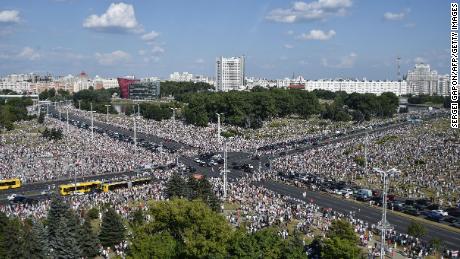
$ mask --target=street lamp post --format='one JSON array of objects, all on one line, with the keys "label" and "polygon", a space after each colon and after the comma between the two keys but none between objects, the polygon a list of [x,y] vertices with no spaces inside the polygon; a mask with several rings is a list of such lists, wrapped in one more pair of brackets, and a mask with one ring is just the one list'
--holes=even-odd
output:
[{"label": "street lamp post", "polygon": [[79,108],[80,111],[81,109],[81,100],[78,100]]},{"label": "street lamp post", "polygon": [[218,133],[218,140],[220,143],[221,139],[221,119],[220,121],[221,117],[220,119],[221,114],[217,113],[216,112],[217,118],[218,130],[217,135]]},{"label": "street lamp post", "polygon": [[69,116],[68,109],[69,111],[69,106],[66,106],[66,115],[67,129],[67,133],[69,133]]},{"label": "street lamp post", "polygon": [[387,178],[388,176],[399,172],[400,171],[394,168],[393,168],[387,171],[382,170],[378,168],[372,168],[378,173],[382,174],[383,180],[382,202],[382,211],[381,232],[381,245],[380,258],[383,259],[385,258],[385,248],[386,232],[388,225],[387,218],[386,220],[387,212],[387,198],[388,184],[388,180]]},{"label": "street lamp post", "polygon": [[106,122],[108,122],[108,118],[109,108],[111,105],[105,105],[106,107]]},{"label": "street lamp post", "polygon": [[133,135],[134,141],[134,148],[136,151],[137,145],[137,134],[136,121],[136,117],[138,117],[134,114],[133,118],[134,126],[134,137]]},{"label": "street lamp post", "polygon": [[94,118],[93,113],[96,111],[93,111],[92,101],[90,104],[91,121],[91,138],[93,141],[94,137]]},{"label": "street lamp post", "polygon": [[227,142],[225,139],[224,144],[224,162],[223,179],[223,198],[226,199],[227,197]]},{"label": "street lamp post", "polygon": [[173,123],[175,123],[176,111],[178,108],[169,108],[173,111],[172,120],[173,118]]}]

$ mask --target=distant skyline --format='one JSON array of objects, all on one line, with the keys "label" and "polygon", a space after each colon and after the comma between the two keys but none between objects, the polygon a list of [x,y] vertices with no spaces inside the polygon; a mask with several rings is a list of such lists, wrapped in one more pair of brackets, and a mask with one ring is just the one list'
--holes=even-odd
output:
[{"label": "distant skyline", "polygon": [[450,1],[440,0],[418,1],[414,0],[388,1],[338,0],[291,1],[275,0],[268,1],[258,0],[251,1],[241,0],[224,1],[196,0],[141,1],[47,0],[22,1],[4,0],[0,3],[0,76],[15,73],[50,73],[54,75],[78,74],[83,70],[92,77],[96,75],[107,77],[133,75],[137,77],[154,76],[165,78],[174,71],[215,76],[215,58],[246,55],[246,75],[274,79],[301,75],[308,79],[347,77],[375,80],[396,80],[397,71],[396,57],[401,56],[401,73],[405,74],[418,62],[427,63],[441,74],[448,74],[450,55]]}]

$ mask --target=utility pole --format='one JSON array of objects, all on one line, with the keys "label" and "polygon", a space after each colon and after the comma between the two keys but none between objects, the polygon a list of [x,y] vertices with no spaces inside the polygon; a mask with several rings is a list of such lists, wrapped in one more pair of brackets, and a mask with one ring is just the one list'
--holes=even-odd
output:
[{"label": "utility pole", "polygon": [[178,108],[170,108],[173,112],[172,118],[173,122],[174,123],[175,123],[176,111]]},{"label": "utility pole", "polygon": [[105,105],[106,107],[106,121],[108,124],[108,121],[109,107],[112,105]]},{"label": "utility pole", "polygon": [[80,111],[81,109],[81,100],[78,100],[79,108]]},{"label": "utility pole", "polygon": [[69,133],[69,115],[68,111],[69,107],[67,105],[66,109],[66,113],[67,127],[67,133]]},{"label": "utility pole", "polygon": [[223,179],[223,198],[226,199],[227,197],[227,142],[225,139],[224,144],[224,162]]},{"label": "utility pole", "polygon": [[93,141],[94,137],[94,121],[93,114],[93,110],[92,101],[90,104],[91,120],[91,138]]},{"label": "utility pole", "polygon": [[393,168],[387,171],[382,170],[378,168],[374,168],[374,172],[375,171],[381,174],[382,174],[383,180],[382,202],[382,211],[381,232],[381,245],[380,258],[383,259],[385,258],[385,249],[386,235],[386,231],[390,229],[388,225],[387,218],[386,219],[387,213],[387,198],[388,184],[388,180],[387,178],[388,176],[399,172],[400,171],[394,168]]},{"label": "utility pole", "polygon": [[134,142],[134,148],[136,151],[137,145],[137,136],[136,121],[136,117],[137,117],[135,113],[133,117],[134,127],[134,136],[133,134]]},{"label": "utility pole", "polygon": [[221,123],[220,118],[221,114],[217,113],[216,112],[217,118],[218,130],[217,135],[218,133],[218,140],[220,144],[221,138]]}]

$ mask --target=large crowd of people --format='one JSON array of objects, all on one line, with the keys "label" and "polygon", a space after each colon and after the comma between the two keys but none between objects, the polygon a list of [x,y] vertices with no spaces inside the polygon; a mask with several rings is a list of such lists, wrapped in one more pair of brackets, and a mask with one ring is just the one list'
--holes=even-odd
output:
[{"label": "large crowd of people", "polygon": [[[22,122],[23,126],[16,131],[6,134],[2,134],[0,140],[0,172],[2,179],[19,178],[25,183],[49,181],[67,178],[124,172],[133,170],[137,168],[152,164],[163,165],[174,162],[177,155],[164,152],[151,152],[141,148],[137,148],[130,143],[114,140],[107,136],[96,134],[92,137],[90,131],[69,126],[69,132],[67,132],[66,124],[50,117],[43,125],[34,121]],[[43,127],[62,129],[64,133],[61,140],[47,140],[38,133],[37,129]]]},{"label": "large crowd of people", "polygon": [[372,168],[379,168],[387,170],[394,167],[400,171],[390,177],[390,192],[402,197],[411,198],[432,198],[438,201],[441,206],[454,206],[459,202],[460,188],[460,164],[456,158],[460,153],[460,145],[458,133],[453,129],[449,128],[445,119],[438,119],[433,121],[419,125],[407,125],[379,132],[370,133],[367,137],[357,137],[320,147],[307,150],[302,153],[275,159],[272,164],[275,171],[292,172],[311,174],[327,179],[338,181],[353,182],[365,188],[381,189],[381,175]]},{"label": "large crowd of people", "polygon": [[[379,230],[377,225],[366,222],[353,212],[346,214],[340,213],[327,208],[322,208],[306,199],[299,199],[280,195],[256,183],[272,176],[266,173],[258,173],[243,177],[229,183],[226,204],[234,205],[233,209],[227,210],[223,207],[223,211],[228,221],[235,226],[245,226],[248,232],[254,232],[267,227],[275,226],[279,227],[279,235],[286,239],[295,233],[301,233],[305,238],[304,242],[312,241],[316,236],[324,237],[334,220],[342,219],[351,223],[360,241],[360,245],[365,248],[378,242]],[[171,175],[179,172],[177,167],[172,169],[162,170],[152,170],[150,174],[153,180],[150,184],[103,193],[95,193],[82,196],[68,196],[64,198],[76,212],[83,212],[95,207],[100,208],[108,204],[116,210],[126,220],[134,210],[147,209],[147,201],[165,200],[166,183]],[[388,246],[390,250],[397,249],[406,255],[414,256],[431,254],[434,250],[427,242],[414,238],[408,235],[391,230],[388,234]],[[43,200],[32,204],[12,204],[0,205],[0,211],[5,213],[9,216],[16,216],[22,219],[33,218],[38,219],[46,217],[50,204],[50,200]],[[222,178],[209,178],[218,197],[222,199]],[[379,250],[376,246],[369,250],[370,255],[378,255]],[[123,253],[126,246],[117,251]]]},{"label": "large crowd of people", "polygon": [[[379,188],[380,176],[370,168],[377,167],[384,169],[395,167],[400,171],[390,181],[391,190],[396,194],[406,197],[437,197],[440,203],[453,204],[459,203],[460,185],[460,166],[456,159],[460,153],[458,133],[444,126],[444,120],[438,119],[429,123],[418,125],[408,125],[369,134],[367,138],[358,137],[345,140],[332,144],[307,150],[300,154],[280,158],[272,161],[273,171],[309,173],[323,178],[353,182],[371,188]],[[43,125],[33,122],[22,122],[26,125],[11,133],[0,135],[0,173],[3,178],[19,178],[26,183],[48,181],[79,176],[96,175],[129,171],[152,164],[163,165],[172,164],[180,154],[194,155],[196,150],[207,152],[219,151],[221,147],[216,137],[217,125],[212,123],[207,127],[195,127],[176,120],[153,121],[137,118],[138,131],[183,143],[192,147],[175,154],[153,152],[138,148],[127,142],[117,141],[107,136],[96,134],[92,137],[90,131],[73,127],[67,132],[66,123],[48,117]],[[236,206],[234,210],[223,210],[230,224],[237,226],[244,224],[248,232],[254,232],[269,226],[280,226],[280,235],[285,238],[293,234],[292,227],[301,233],[311,240],[319,234],[324,236],[334,219],[344,219],[351,222],[364,248],[375,241],[376,226],[367,223],[353,213],[342,214],[301,199],[280,195],[256,183],[275,176],[268,172],[259,172],[239,178],[229,183],[227,202]],[[180,166],[171,168],[149,169],[149,174],[153,179],[151,183],[112,191],[64,197],[75,211],[85,211],[91,208],[109,204],[124,218],[128,218],[134,209],[145,208],[148,200],[165,200],[165,185],[171,175],[180,172]],[[249,137],[238,136],[230,140],[228,146],[231,151],[253,151],[263,146],[322,136],[339,131],[378,125],[384,122],[368,122],[363,125],[342,125],[330,128],[302,124],[298,127],[308,127],[307,132],[297,133],[297,128],[289,126],[295,124],[288,121],[285,125],[271,126],[267,124]],[[10,216],[41,219],[47,217],[50,201],[46,199],[33,203],[0,204],[0,211]],[[427,243],[404,234],[391,231],[389,235],[390,245],[398,244],[407,254],[414,256],[429,254],[433,250]],[[60,128],[64,133],[62,140],[46,140],[37,133],[41,127]],[[108,123],[127,129],[132,128],[132,121],[124,115],[109,115]],[[222,198],[222,180],[218,178],[209,178],[218,197]],[[106,115],[95,114],[95,120],[106,122]],[[85,112],[72,108],[73,113],[82,116],[90,116]],[[367,158],[366,168],[361,163],[366,154]],[[369,253],[375,255],[376,251],[371,249]]]},{"label": "large crowd of people", "polygon": [[[308,121],[297,119],[281,119],[268,122],[264,122],[263,127],[255,130],[242,128],[228,125],[222,125],[221,132],[227,131],[233,132],[233,136],[227,140],[227,147],[228,151],[240,151],[253,152],[264,147],[276,145],[277,150],[281,144],[286,149],[291,148],[295,144],[286,145],[289,143],[294,143],[299,142],[305,139],[311,139],[333,135],[339,132],[344,132],[360,128],[379,125],[402,120],[406,115],[401,115],[394,118],[365,121],[359,124],[351,122],[335,122],[316,119],[314,118]],[[136,116],[136,127],[139,132],[150,134],[169,140],[173,140],[179,142],[202,152],[214,152],[222,150],[222,143],[217,139],[218,125],[215,123],[211,123],[206,127],[200,127],[188,124],[181,120],[177,119],[171,119],[159,121],[145,119],[140,116]],[[93,120],[108,123],[126,129],[133,129],[134,125],[134,119],[123,114],[103,114],[93,113]],[[79,116],[90,118],[90,112],[79,110],[75,108],[69,108],[69,112],[73,113]],[[63,113],[68,109],[61,107],[59,110]]]}]

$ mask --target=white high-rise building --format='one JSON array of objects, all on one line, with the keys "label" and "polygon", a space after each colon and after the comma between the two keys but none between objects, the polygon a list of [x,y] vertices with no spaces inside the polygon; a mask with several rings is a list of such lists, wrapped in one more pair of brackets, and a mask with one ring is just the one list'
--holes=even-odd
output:
[{"label": "white high-rise building", "polygon": [[227,58],[221,57],[216,59],[216,90],[225,92],[231,90],[243,90],[245,87],[245,81],[244,83],[245,75],[245,56],[239,57],[233,57]]},{"label": "white high-rise building", "polygon": [[186,72],[181,73],[177,72],[173,72],[175,73],[170,74],[170,81],[181,82],[188,82],[192,81],[193,75],[193,74]]},{"label": "white high-rise building", "polygon": [[439,76],[436,70],[431,70],[430,65],[421,63],[420,64],[416,64],[414,69],[409,71],[407,75],[407,82],[409,90],[409,93],[417,95],[422,95],[420,94],[429,95],[438,95],[438,86]]}]

